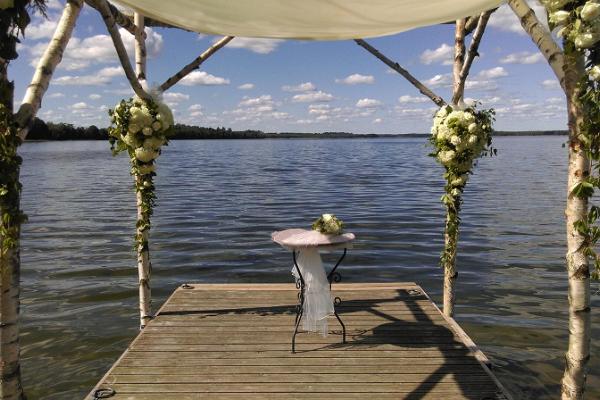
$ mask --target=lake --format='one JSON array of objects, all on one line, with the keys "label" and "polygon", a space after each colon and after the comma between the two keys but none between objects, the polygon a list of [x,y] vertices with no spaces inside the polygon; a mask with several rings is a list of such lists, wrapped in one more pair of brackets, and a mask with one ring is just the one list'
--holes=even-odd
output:
[{"label": "lake", "polygon": [[[290,255],[270,241],[270,232],[290,227],[308,227],[315,218],[325,212],[337,214],[358,237],[341,270],[345,282],[415,281],[441,304],[442,275],[438,262],[443,243],[444,210],[439,200],[443,190],[442,168],[426,155],[429,151],[423,138],[392,139],[173,141],[158,160],[157,200],[151,236],[153,306],[155,310],[177,286],[185,282],[292,282]],[[126,155],[112,157],[107,142],[41,142],[22,145],[23,210],[30,216],[22,237],[22,347],[24,388],[30,399],[77,399],[87,394],[138,332],[137,273],[133,242],[135,222],[135,196]],[[566,137],[500,137],[494,140],[499,156],[481,160],[465,192],[459,248],[456,319],[494,364],[495,373],[516,399],[558,399],[567,339],[567,311],[564,216],[566,181]],[[593,344],[587,398],[600,398],[600,344]],[[593,282],[593,337],[600,339],[599,284]]]}]

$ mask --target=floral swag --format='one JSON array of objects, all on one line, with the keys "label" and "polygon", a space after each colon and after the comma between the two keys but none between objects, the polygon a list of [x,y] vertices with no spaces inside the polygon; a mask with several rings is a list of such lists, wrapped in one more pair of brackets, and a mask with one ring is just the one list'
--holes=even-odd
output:
[{"label": "floral swag", "polygon": [[155,161],[161,153],[161,147],[167,144],[167,139],[172,131],[174,122],[173,115],[168,106],[158,100],[145,100],[135,97],[128,100],[122,100],[113,110],[109,110],[111,125],[109,129],[109,140],[114,155],[124,151],[128,153],[131,163],[131,173],[135,178],[135,189],[142,201],[138,200],[141,211],[137,223],[136,244],[140,250],[147,250],[148,245],[143,233],[150,229],[150,219],[156,199],[153,179],[155,175]]},{"label": "floral swag", "polygon": [[460,221],[459,213],[462,202],[462,196],[465,186],[478,158],[488,154],[495,154],[495,150],[491,148],[492,132],[492,126],[495,114],[493,110],[478,110],[474,107],[470,107],[463,110],[449,106],[443,106],[435,115],[431,132],[430,142],[434,149],[430,156],[434,157],[445,169],[444,179],[446,180],[445,193],[440,200],[446,206],[447,214],[445,230],[446,241],[441,257],[441,265],[453,276],[457,276],[454,263]]}]

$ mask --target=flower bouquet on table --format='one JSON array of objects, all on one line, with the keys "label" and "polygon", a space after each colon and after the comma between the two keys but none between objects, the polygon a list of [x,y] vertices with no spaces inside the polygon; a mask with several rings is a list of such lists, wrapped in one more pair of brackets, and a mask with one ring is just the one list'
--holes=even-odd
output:
[{"label": "flower bouquet on table", "polygon": [[344,223],[333,214],[322,214],[318,219],[314,221],[312,225],[312,229],[324,234],[335,235],[340,235],[343,231]]}]

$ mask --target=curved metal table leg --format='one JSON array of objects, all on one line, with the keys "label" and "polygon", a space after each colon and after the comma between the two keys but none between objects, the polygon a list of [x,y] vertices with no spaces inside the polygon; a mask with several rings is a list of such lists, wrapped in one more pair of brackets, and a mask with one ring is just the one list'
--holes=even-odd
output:
[{"label": "curved metal table leg", "polygon": [[296,256],[296,252],[297,251],[293,250],[293,259],[295,268],[299,278],[296,282],[296,286],[300,291],[298,295],[299,303],[296,308],[295,329],[292,338],[292,353],[295,353],[295,344],[296,336],[298,332],[299,325],[303,314],[304,299],[305,293],[305,282],[299,267],[297,263]]}]

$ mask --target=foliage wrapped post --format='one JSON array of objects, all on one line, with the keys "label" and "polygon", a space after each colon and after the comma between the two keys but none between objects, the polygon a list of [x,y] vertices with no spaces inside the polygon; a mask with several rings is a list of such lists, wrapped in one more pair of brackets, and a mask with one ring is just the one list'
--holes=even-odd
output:
[{"label": "foliage wrapped post", "polygon": [[122,101],[113,109],[109,111],[112,123],[109,129],[109,140],[114,154],[124,151],[128,153],[131,163],[131,173],[134,177],[137,203],[137,217],[135,241],[138,262],[140,325],[142,329],[152,318],[150,289],[151,267],[148,236],[151,225],[151,218],[156,197],[153,179],[155,175],[155,161],[161,153],[161,147],[167,143],[167,136],[171,133],[174,120],[172,113],[166,105],[158,101],[152,100],[147,101],[136,98]]},{"label": "foliage wrapped post", "polygon": [[448,106],[444,106],[436,113],[431,133],[430,142],[434,149],[430,156],[435,157],[445,169],[444,179],[446,180],[445,193],[441,199],[446,208],[445,240],[444,249],[441,255],[441,265],[444,270],[444,314],[453,317],[454,299],[454,281],[457,276],[455,264],[460,221],[459,214],[462,202],[462,195],[476,159],[484,155],[492,153],[491,142],[492,124],[494,120],[494,110],[477,110],[473,107],[462,110]]}]

